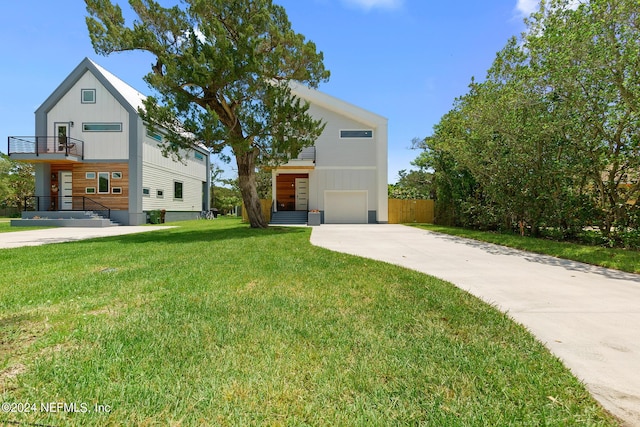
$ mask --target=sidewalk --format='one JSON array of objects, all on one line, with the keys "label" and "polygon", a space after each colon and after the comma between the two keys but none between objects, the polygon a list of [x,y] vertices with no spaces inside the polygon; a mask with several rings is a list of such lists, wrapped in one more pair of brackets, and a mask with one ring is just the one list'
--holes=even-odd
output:
[{"label": "sidewalk", "polygon": [[0,233],[0,249],[14,248],[25,246],[35,246],[52,243],[68,242],[87,239],[103,237],[149,232],[157,230],[171,228],[167,226],[119,226],[115,227],[94,228],[86,227],[67,227],[49,228],[36,230],[20,231],[18,227],[15,232]]}]

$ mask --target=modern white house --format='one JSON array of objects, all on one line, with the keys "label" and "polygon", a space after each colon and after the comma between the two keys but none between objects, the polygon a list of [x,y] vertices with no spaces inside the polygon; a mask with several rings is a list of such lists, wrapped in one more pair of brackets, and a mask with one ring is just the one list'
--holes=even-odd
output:
[{"label": "modern white house", "polygon": [[307,212],[319,213],[319,223],[388,223],[387,157],[388,135],[388,119],[321,92],[299,84],[292,84],[292,93],[310,104],[310,114],[316,119],[321,118],[326,125],[324,131],[313,146],[303,150],[297,158],[272,169],[272,223],[307,222]]},{"label": "modern white house", "polygon": [[137,225],[147,223],[150,213],[164,210],[167,221],[196,218],[201,211],[209,209],[210,167],[210,152],[204,147],[196,145],[181,153],[182,161],[164,157],[159,144],[166,138],[161,132],[151,132],[139,115],[145,96],[91,60],[86,57],[35,112],[35,136],[23,137],[9,137],[8,152],[10,159],[33,163],[36,171],[36,189],[33,198],[26,203],[31,210],[23,212],[23,219],[36,217],[54,219],[87,218],[79,215],[91,212],[94,219],[96,213],[122,225]]}]

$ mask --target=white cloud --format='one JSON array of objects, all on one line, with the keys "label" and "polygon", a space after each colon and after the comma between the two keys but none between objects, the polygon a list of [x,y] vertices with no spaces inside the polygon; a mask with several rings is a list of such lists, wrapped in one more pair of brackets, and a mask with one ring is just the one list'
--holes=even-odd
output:
[{"label": "white cloud", "polygon": [[523,16],[528,16],[537,11],[539,7],[539,0],[517,0],[516,9],[519,14]]},{"label": "white cloud", "polygon": [[[538,11],[540,6],[540,0],[517,0],[516,9],[517,13],[521,16],[528,17],[533,13]],[[567,5],[569,9],[576,9],[583,3],[588,0],[569,0]]]},{"label": "white cloud", "polygon": [[396,9],[402,7],[403,0],[342,0],[347,4],[361,8],[367,10],[367,11],[375,8],[388,9]]}]

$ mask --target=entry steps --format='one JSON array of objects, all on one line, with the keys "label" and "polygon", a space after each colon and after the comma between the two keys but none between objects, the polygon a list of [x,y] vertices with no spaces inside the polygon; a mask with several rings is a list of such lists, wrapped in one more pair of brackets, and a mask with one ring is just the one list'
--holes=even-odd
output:
[{"label": "entry steps", "polygon": [[272,212],[270,224],[273,225],[307,225],[307,211],[279,211],[277,212]]},{"label": "entry steps", "polygon": [[41,226],[64,227],[94,227],[99,228],[106,227],[119,226],[120,224],[109,219],[93,211],[31,211],[22,213],[22,219],[17,219],[11,220],[11,226]]}]

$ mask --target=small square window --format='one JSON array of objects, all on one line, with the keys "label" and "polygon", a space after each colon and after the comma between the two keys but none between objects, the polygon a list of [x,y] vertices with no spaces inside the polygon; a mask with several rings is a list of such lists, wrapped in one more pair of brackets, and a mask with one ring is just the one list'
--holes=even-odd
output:
[{"label": "small square window", "polygon": [[157,193],[156,194],[158,198],[163,198],[164,196],[164,191],[162,190],[157,190]]},{"label": "small square window", "polygon": [[85,178],[87,179],[91,179],[91,180],[96,178],[96,173],[94,172],[86,172],[85,174]]},{"label": "small square window", "polygon": [[114,194],[122,194],[122,188],[120,187],[112,187],[111,191],[113,195]]},{"label": "small square window", "polygon": [[96,90],[94,89],[81,89],[81,102],[84,104],[91,104],[96,103]]},{"label": "small square window", "polygon": [[96,192],[96,188],[94,187],[86,187],[85,189],[85,193],[88,194],[95,194]]},{"label": "small square window", "polygon": [[150,189],[148,188],[143,188],[142,190],[143,196],[149,197],[150,195]]},{"label": "small square window", "polygon": [[112,172],[112,179],[122,179],[122,172]]}]

